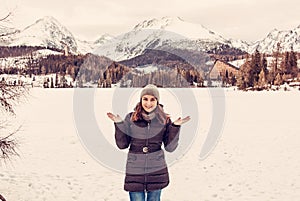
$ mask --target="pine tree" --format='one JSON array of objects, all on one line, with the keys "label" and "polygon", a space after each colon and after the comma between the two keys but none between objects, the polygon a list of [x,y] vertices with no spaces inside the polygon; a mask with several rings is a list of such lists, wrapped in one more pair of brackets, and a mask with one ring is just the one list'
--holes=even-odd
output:
[{"label": "pine tree", "polygon": [[57,72],[55,75],[55,84],[54,85],[56,88],[59,87],[58,74]]},{"label": "pine tree", "polygon": [[293,49],[293,45],[291,48],[290,56],[289,54],[289,60],[288,62],[291,69],[291,74],[293,78],[296,78],[298,74],[299,70],[298,72],[297,62],[297,58],[296,54]]},{"label": "pine tree", "polygon": [[53,79],[53,77],[51,77],[50,82],[50,88],[54,88]]},{"label": "pine tree", "polygon": [[[237,84],[238,89],[242,90],[246,89],[246,84],[245,79],[242,73],[241,72],[239,76],[238,77],[237,82],[236,86]],[[211,83],[210,82],[208,86],[210,86]]]},{"label": "pine tree", "polygon": [[277,85],[278,86],[283,84],[283,80],[281,75],[279,72],[276,76],[274,83],[274,85]]},{"label": "pine tree", "polygon": [[222,73],[222,85],[225,86],[229,84],[229,75],[228,70],[224,70],[226,71]]},{"label": "pine tree", "polygon": [[278,41],[276,51],[272,53],[273,59],[270,67],[270,71],[267,77],[268,77],[268,80],[271,85],[273,85],[276,77],[279,72],[280,74],[279,61],[281,46],[281,45]]},{"label": "pine tree", "polygon": [[42,75],[46,75],[46,67],[43,65],[41,68],[41,73]]},{"label": "pine tree", "polygon": [[261,63],[262,65],[261,61],[261,59],[262,61],[260,52],[256,49],[255,53],[252,56],[252,58],[250,64],[250,68],[252,69],[251,71],[253,74],[253,86],[257,85],[259,78],[259,73],[260,73],[262,68]]},{"label": "pine tree", "polygon": [[254,69],[253,71],[251,60],[250,62],[248,58],[245,63],[240,67],[239,74],[237,81],[237,85],[239,89],[245,89],[249,87],[254,87]]},{"label": "pine tree", "polygon": [[229,83],[231,86],[235,86],[237,81],[236,76],[231,72],[230,71],[229,78]]},{"label": "pine tree", "polygon": [[262,69],[259,75],[258,86],[260,88],[265,88],[267,85],[267,81],[266,74],[264,69]]},{"label": "pine tree", "polygon": [[289,52],[285,52],[281,62],[280,65],[280,69],[281,67],[282,74],[286,74],[287,75],[291,73],[291,67],[289,61],[290,54]]}]

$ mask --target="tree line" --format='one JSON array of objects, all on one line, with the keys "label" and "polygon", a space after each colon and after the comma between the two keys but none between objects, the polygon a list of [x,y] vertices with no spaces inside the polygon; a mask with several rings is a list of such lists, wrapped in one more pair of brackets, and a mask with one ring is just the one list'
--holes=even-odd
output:
[{"label": "tree line", "polygon": [[[155,65],[159,70],[149,73],[134,70],[138,63],[144,62],[144,64],[150,63],[149,56],[141,56],[136,60],[130,60],[121,62],[115,62],[103,56],[99,56],[91,54],[81,55],[50,55],[37,59],[32,56],[33,49],[24,47],[24,50],[18,50],[14,55],[20,54],[20,52],[31,52],[28,58],[27,67],[22,69],[16,68],[0,68],[0,73],[28,75],[30,78],[34,75],[40,75],[55,74],[62,77],[68,75],[75,81],[77,81],[79,87],[83,87],[85,83],[91,83],[101,87],[109,87],[120,82],[121,87],[139,87],[151,82],[166,87],[187,87],[193,85],[200,87],[204,86],[204,80],[208,80],[207,72],[203,71],[207,66],[199,68],[177,58],[167,53],[168,61],[163,61],[163,58],[158,57]],[[244,64],[240,67],[237,75],[226,72],[222,74],[221,80],[224,86],[236,86],[242,90],[251,88],[259,90],[263,89],[267,89],[272,86],[281,84],[299,79],[299,69],[297,66],[297,60],[300,56],[293,50],[286,52],[281,52],[279,42],[277,48],[272,54],[262,54],[257,50],[252,54],[240,56],[240,58],[246,58]],[[201,60],[208,60],[202,56]],[[152,50],[151,54],[156,53]],[[65,85],[59,85],[64,87]]]},{"label": "tree line", "polygon": [[[272,86],[277,86],[294,81],[300,80],[300,72],[297,64],[298,56],[296,52],[291,47],[291,51],[280,53],[280,45],[278,42],[277,49],[272,55],[261,54],[257,49],[254,54],[250,55],[246,58],[246,61],[240,68],[236,84],[240,90],[244,90],[248,88],[256,89],[257,90],[268,89]],[[222,79],[226,81],[226,77]]]},{"label": "tree line", "polygon": [[[84,87],[85,82],[95,84],[99,87],[110,87],[122,80],[122,86],[132,87],[143,86],[145,80],[156,83],[162,86],[184,87],[192,85],[194,83],[203,83],[203,72],[196,69],[191,65],[185,62],[173,58],[163,62],[162,57],[158,60],[162,64],[156,64],[156,65],[165,67],[159,71],[150,73],[150,74],[134,71],[134,68],[118,62],[115,62],[105,57],[91,54],[81,55],[50,55],[36,59],[30,51],[35,49],[26,49],[18,52],[30,52],[27,58],[28,61],[25,68],[0,68],[0,74],[16,74],[29,76],[29,77],[34,79],[34,75],[43,75],[56,74],[55,80],[45,80],[44,87],[59,87],[55,83],[59,76],[63,80],[64,76],[69,75],[73,80],[78,82],[77,86]],[[131,84],[125,84],[124,80],[131,80]],[[62,83],[61,87],[71,87]]]},{"label": "tree line", "polygon": [[54,48],[47,47],[35,46],[28,46],[23,45],[19,46],[0,46],[0,58],[13,57],[26,56],[27,54],[27,57],[31,55],[32,55],[32,53],[38,50],[45,49],[54,50],[52,51],[62,52],[62,50]]}]

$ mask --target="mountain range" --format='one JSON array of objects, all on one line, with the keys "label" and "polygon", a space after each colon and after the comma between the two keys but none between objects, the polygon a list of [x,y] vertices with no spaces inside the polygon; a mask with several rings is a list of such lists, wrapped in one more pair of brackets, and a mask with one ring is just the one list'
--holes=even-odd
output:
[{"label": "mountain range", "polygon": [[240,40],[228,39],[217,33],[199,24],[190,23],[185,21],[179,17],[165,17],[158,19],[152,19],[143,21],[135,26],[132,30],[128,32],[115,37],[107,34],[100,36],[96,41],[84,41],[77,38],[64,26],[53,17],[45,17],[38,20],[34,23],[21,30],[6,29],[0,28],[0,45],[5,46],[38,46],[55,48],[59,49],[63,49],[67,46],[70,52],[76,54],[94,53],[105,56],[116,61],[120,61],[132,58],[142,54],[147,49],[158,49],[169,50],[176,49],[193,51],[214,52],[221,52],[240,51],[240,54],[247,52],[252,53],[257,49],[263,53],[272,53],[276,48],[279,42],[281,46],[281,51],[289,51],[292,47],[295,51],[300,52],[300,25],[294,29],[285,31],[273,30],[262,39],[252,43]]}]

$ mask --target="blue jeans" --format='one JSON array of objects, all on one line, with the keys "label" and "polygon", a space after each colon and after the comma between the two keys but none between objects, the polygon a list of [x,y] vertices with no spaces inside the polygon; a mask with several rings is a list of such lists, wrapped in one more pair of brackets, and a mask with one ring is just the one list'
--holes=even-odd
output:
[{"label": "blue jeans", "polygon": [[156,191],[143,192],[145,191],[139,192],[129,192],[130,200],[131,201],[160,201],[161,190],[154,190]]}]

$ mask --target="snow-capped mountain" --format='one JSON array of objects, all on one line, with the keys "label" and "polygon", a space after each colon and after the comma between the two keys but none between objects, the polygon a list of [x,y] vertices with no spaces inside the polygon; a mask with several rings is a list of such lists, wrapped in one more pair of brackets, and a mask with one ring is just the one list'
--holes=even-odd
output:
[{"label": "snow-capped mountain", "polygon": [[102,34],[104,35],[100,36],[100,38],[99,38],[95,41],[92,43],[96,46],[100,46],[107,42],[108,41],[113,39],[115,37],[109,34]]},{"label": "snow-capped mountain", "polygon": [[114,37],[106,33],[102,35],[95,41],[84,41],[80,39],[74,37],[72,33],[64,26],[54,18],[50,16],[47,16],[43,18],[36,21],[36,22],[22,30],[18,30],[11,28],[6,27],[4,28],[0,26],[0,45],[7,46],[22,46],[20,45],[28,46],[38,46],[54,48],[64,50],[67,45],[69,51],[75,54],[79,53],[84,54],[93,52],[95,48],[102,45],[109,40],[110,40]]},{"label": "snow-capped mountain", "polygon": [[[129,32],[114,38],[108,42],[99,47],[95,52],[97,54],[106,56],[114,60],[118,61],[132,58],[141,54],[146,49],[155,49],[160,47],[182,49],[202,51],[208,51],[213,49],[217,49],[225,44],[229,47],[234,47],[231,43],[231,41],[226,39],[201,25],[187,22],[178,17],[173,18],[171,17],[164,17],[160,19],[145,20],[134,27],[132,31]],[[244,45],[238,44],[239,47]]]},{"label": "snow-capped mountain", "polygon": [[106,56],[116,61],[129,59],[142,54],[145,49],[176,49],[208,52],[217,54],[229,48],[234,48],[245,52],[252,53],[257,49],[261,52],[266,53],[271,53],[277,49],[277,44],[280,43],[282,52],[291,50],[292,45],[295,51],[300,52],[300,25],[294,29],[285,31],[273,30],[263,39],[250,44],[244,41],[240,40],[227,39],[201,25],[188,22],[178,17],[165,17],[158,19],[145,20],[135,26],[130,32],[114,37],[107,34],[102,35],[95,41],[85,41],[75,38],[71,32],[53,17],[45,17],[38,20],[33,24],[27,27],[23,30],[17,30],[13,28],[5,28],[0,27],[0,45],[8,46],[17,46],[21,45],[30,46],[37,46],[57,48],[62,50],[67,46],[71,52],[77,54],[94,53],[100,55]]},{"label": "snow-capped mountain", "polygon": [[82,54],[84,54],[88,53],[93,52],[94,47],[94,43],[91,41],[82,40],[77,38],[76,40],[77,46],[77,51]]},{"label": "snow-capped mountain", "polygon": [[0,26],[0,45],[2,46],[6,46],[10,44],[13,40],[13,35],[14,35],[19,32],[20,32],[20,31],[16,29],[11,27],[1,26],[1,23]]},{"label": "snow-capped mountain", "polygon": [[248,52],[249,50],[250,44],[245,41],[238,39],[229,39],[229,43],[230,43],[232,47],[239,49],[245,52]]},{"label": "snow-capped mountain", "polygon": [[85,41],[78,39],[76,39],[77,43],[78,52],[82,54],[91,53],[100,46],[107,42],[108,41],[114,38],[112,35],[107,34],[103,34],[103,35],[99,37],[96,41]]},{"label": "snow-capped mountain", "polygon": [[164,17],[160,19],[156,19],[146,20],[140,23],[134,27],[133,31],[139,31],[144,29],[148,30],[149,29],[159,29],[171,32],[173,32],[189,39],[201,39],[213,41],[217,42],[226,43],[226,39],[225,39],[221,36],[206,28],[202,25],[188,22],[185,21],[179,17]]},{"label": "snow-capped mountain", "polygon": [[299,26],[292,30],[280,31],[276,29],[272,30],[264,39],[257,41],[252,45],[251,46],[248,51],[249,53],[253,53],[256,49],[261,52],[266,53],[272,53],[272,52],[277,50],[277,44],[280,44],[280,50],[281,52],[290,51],[293,46],[294,51],[300,52],[300,24]]},{"label": "snow-capped mountain", "polygon": [[51,17],[45,17],[38,20],[33,24],[27,27],[23,30],[16,34],[15,33],[14,39],[10,46],[16,46],[20,45],[31,46],[39,46],[63,49],[67,46],[72,53],[77,53],[77,44],[75,39],[72,33],[65,27],[58,22],[55,18]]}]

